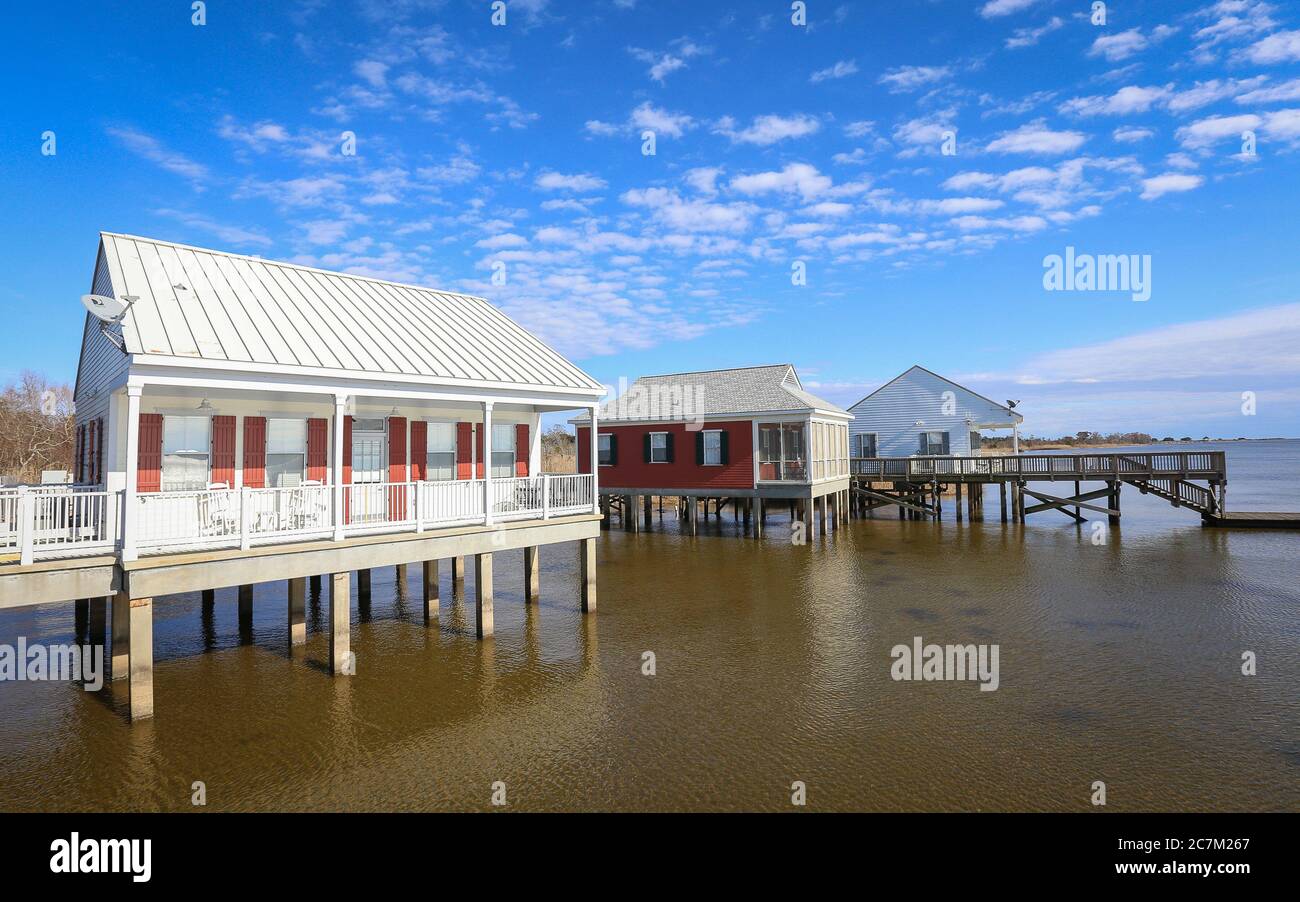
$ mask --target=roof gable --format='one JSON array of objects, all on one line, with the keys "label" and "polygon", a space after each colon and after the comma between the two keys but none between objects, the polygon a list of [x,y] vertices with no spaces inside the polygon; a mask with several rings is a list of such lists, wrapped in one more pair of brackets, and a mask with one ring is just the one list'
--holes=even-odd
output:
[{"label": "roof gable", "polygon": [[949,386],[954,390],[965,395],[970,399],[994,408],[1010,417],[1014,417],[1019,422],[1023,422],[1023,416],[1004,404],[1000,404],[920,365],[914,365],[890,380],[850,406],[849,410],[854,411],[869,400],[897,383],[918,372]]}]

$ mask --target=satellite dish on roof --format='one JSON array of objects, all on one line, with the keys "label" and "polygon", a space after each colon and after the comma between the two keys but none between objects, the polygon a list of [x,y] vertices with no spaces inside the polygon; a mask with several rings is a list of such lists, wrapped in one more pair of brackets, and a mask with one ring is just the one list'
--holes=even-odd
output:
[{"label": "satellite dish on roof", "polygon": [[115,323],[121,320],[135,298],[130,296],[121,300],[116,298],[102,295],[88,294],[82,296],[81,300],[86,309],[99,320],[108,323]]}]

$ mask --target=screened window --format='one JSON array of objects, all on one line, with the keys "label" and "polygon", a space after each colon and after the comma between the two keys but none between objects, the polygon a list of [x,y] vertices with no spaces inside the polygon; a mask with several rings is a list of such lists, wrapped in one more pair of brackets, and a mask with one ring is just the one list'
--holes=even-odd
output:
[{"label": "screened window", "polygon": [[612,447],[610,434],[598,434],[598,464],[604,466],[611,465],[612,461]]},{"label": "screened window", "polygon": [[668,462],[668,440],[667,433],[660,432],[650,433],[650,450],[651,454],[650,459],[652,463],[664,463]]},{"label": "screened window", "polygon": [[210,418],[203,416],[165,416],[163,424],[163,453],[161,479],[161,487],[163,491],[206,490],[209,470],[210,436]]},{"label": "screened window", "polygon": [[498,425],[494,424],[492,428],[492,477],[497,478],[509,478],[515,476],[515,459],[516,455],[515,440],[516,431],[514,425],[510,424]]},{"label": "screened window", "polygon": [[305,478],[307,439],[307,425],[305,419],[267,419],[266,453],[266,486],[274,488],[300,486]]},{"label": "screened window", "polygon": [[807,477],[805,434],[804,426],[800,423],[784,424],[759,424],[760,480],[784,480],[805,481]]},{"label": "screened window", "polygon": [[710,430],[703,433],[704,449],[704,458],[703,463],[706,465],[721,465],[721,431]]},{"label": "screened window", "polygon": [[451,480],[455,478],[456,433],[454,423],[445,423],[429,422],[427,426],[426,454],[427,480]]}]

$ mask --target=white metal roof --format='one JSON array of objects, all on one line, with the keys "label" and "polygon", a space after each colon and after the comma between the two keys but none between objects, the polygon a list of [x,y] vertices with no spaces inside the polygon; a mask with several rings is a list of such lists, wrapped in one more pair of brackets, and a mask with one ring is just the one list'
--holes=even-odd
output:
[{"label": "white metal roof", "polygon": [[127,235],[101,232],[102,259],[115,297],[137,296],[120,327],[129,354],[343,370],[375,375],[397,375],[589,390],[601,385],[482,298]]},{"label": "white metal roof", "polygon": [[[804,390],[792,364],[781,364],[640,377],[621,397],[606,403],[597,413],[602,422],[634,421],[644,419],[642,412],[646,405],[637,401],[649,401],[654,410],[653,419],[676,420],[762,413],[815,412],[853,419],[847,411]],[[587,422],[590,416],[580,415],[571,422]]]}]

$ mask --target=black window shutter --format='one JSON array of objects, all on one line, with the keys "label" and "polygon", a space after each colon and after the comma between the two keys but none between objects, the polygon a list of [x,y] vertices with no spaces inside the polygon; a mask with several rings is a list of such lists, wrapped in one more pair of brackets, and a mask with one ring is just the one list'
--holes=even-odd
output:
[{"label": "black window shutter", "polygon": [[720,461],[723,466],[729,464],[729,433],[724,430],[720,432]]},{"label": "black window shutter", "polygon": [[666,460],[670,463],[674,461],[674,434],[670,432],[665,434],[666,448]]},{"label": "black window shutter", "polygon": [[922,432],[919,437],[920,440],[919,445],[919,453],[926,456],[929,452],[928,441],[928,433]]},{"label": "black window shutter", "polygon": [[696,462],[697,466],[703,465],[704,461],[704,435],[703,431],[697,431],[695,435],[695,448]]},{"label": "black window shutter", "polygon": [[611,466],[617,464],[617,436],[613,434],[609,434],[609,450],[608,459]]},{"label": "black window shutter", "polygon": [[944,455],[950,455],[950,439],[948,431],[947,432],[942,433],[942,449],[941,453]]},{"label": "black window shutter", "polygon": [[643,436],[643,461],[646,463],[650,463],[652,459],[651,453],[652,441],[651,433],[645,433]]}]

